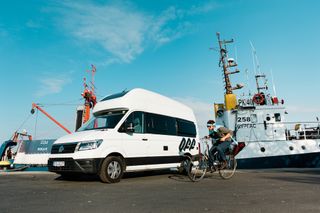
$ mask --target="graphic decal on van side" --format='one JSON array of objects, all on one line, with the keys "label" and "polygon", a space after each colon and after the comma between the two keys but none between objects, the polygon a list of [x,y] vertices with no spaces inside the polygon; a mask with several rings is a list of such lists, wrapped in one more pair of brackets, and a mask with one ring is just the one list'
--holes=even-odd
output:
[{"label": "graphic decal on van side", "polygon": [[180,152],[189,149],[189,151],[195,148],[196,142],[196,140],[194,139],[191,140],[189,137],[186,141],[186,138],[183,138],[179,146],[179,150]]}]

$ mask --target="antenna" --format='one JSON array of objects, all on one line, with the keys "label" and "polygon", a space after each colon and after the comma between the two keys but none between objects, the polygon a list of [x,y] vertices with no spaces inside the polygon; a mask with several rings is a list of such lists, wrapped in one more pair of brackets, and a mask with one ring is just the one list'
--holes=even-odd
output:
[{"label": "antenna", "polygon": [[252,42],[250,41],[249,40],[252,50],[253,63],[255,75],[257,75],[257,73],[258,71],[258,74],[261,74],[260,68],[260,64],[258,59],[255,47],[254,47]]},{"label": "antenna", "polygon": [[94,81],[94,77],[96,72],[96,68],[92,63],[91,65],[91,70],[87,70],[88,74],[90,71],[91,75],[91,79],[90,84],[92,93],[96,92],[94,91],[95,89]]},{"label": "antenna", "polygon": [[237,63],[239,62],[238,59],[237,48],[236,44],[234,47],[235,55],[235,59]]},{"label": "antenna", "polygon": [[250,95],[251,95],[251,91],[250,90],[251,86],[250,85],[249,74],[249,70],[247,69],[245,69],[246,76],[247,82],[247,86],[249,94]]},{"label": "antenna", "polygon": [[274,95],[277,96],[276,91],[275,83],[274,82],[273,73],[272,69],[270,70],[272,83]]}]

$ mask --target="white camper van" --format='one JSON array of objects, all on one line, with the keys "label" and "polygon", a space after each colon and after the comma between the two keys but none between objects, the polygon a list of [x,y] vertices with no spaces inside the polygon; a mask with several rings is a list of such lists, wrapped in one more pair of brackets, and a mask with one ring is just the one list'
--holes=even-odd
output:
[{"label": "white camper van", "polygon": [[131,90],[111,95],[104,98],[96,104],[93,110],[93,117],[76,132],[62,137],[54,142],[48,162],[49,171],[65,175],[77,173],[98,174],[101,181],[110,183],[119,182],[124,172],[170,168],[180,166],[186,155],[191,157],[198,153],[198,137],[196,121],[193,111],[188,107],[174,100],[168,98],[156,93],[142,89],[133,89]]}]

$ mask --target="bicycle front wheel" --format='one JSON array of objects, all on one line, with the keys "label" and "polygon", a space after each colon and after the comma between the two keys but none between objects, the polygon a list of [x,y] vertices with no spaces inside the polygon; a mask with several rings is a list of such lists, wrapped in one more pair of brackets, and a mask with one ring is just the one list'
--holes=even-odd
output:
[{"label": "bicycle front wheel", "polygon": [[207,168],[208,164],[208,161],[205,159],[200,159],[197,161],[189,161],[189,163],[188,176],[191,181],[196,182],[202,180],[206,173]]},{"label": "bicycle front wheel", "polygon": [[235,173],[237,165],[237,162],[234,156],[232,155],[228,155],[226,156],[227,160],[227,164],[225,168],[219,169],[219,174],[221,178],[226,179],[230,179]]}]

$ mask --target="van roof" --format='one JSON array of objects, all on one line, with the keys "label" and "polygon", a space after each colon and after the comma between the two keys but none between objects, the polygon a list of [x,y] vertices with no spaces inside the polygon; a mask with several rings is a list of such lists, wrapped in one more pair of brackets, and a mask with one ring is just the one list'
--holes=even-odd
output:
[{"label": "van roof", "polygon": [[131,90],[118,93],[107,96],[97,103],[93,110],[93,113],[116,109],[124,109],[138,111],[142,111],[159,114],[175,117],[188,120],[195,122],[195,117],[192,109],[185,105],[179,102],[172,99],[151,91],[139,88],[136,88]]}]

